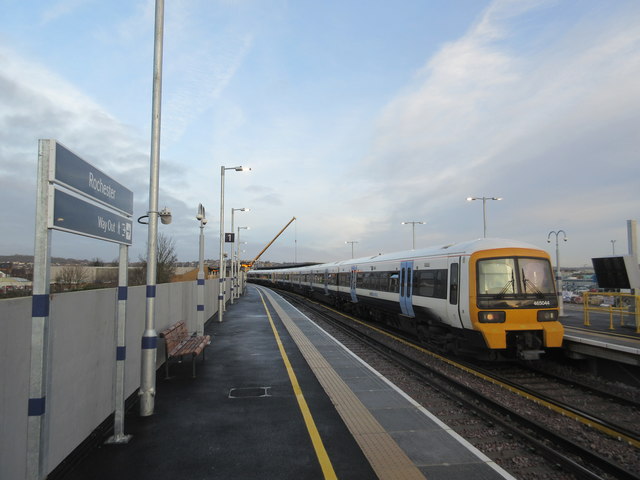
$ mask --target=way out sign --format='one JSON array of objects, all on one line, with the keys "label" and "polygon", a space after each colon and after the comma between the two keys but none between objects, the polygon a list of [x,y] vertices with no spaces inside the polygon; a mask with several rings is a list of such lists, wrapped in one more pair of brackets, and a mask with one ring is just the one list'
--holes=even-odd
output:
[{"label": "way out sign", "polygon": [[79,157],[54,140],[41,140],[41,161],[48,174],[49,194],[53,199],[53,207],[48,217],[47,227],[126,245],[132,245],[132,223],[131,216],[133,212],[133,192],[112,178]]}]

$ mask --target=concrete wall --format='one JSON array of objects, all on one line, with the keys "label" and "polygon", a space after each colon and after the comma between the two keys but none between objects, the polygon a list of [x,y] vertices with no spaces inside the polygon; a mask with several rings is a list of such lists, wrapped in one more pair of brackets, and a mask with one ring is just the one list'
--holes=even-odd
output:
[{"label": "concrete wall", "polygon": [[[114,411],[114,381],[116,341],[115,336],[116,288],[55,294],[51,298],[49,323],[51,344],[50,357],[50,390],[47,394],[46,406],[49,425],[49,450],[46,456],[47,472],[51,471]],[[26,467],[26,454],[27,410],[29,390],[31,331],[31,297],[0,300],[0,450],[0,479],[25,479]],[[190,331],[195,331],[197,316],[197,297],[195,281],[157,285],[155,327],[158,332],[176,321],[185,320]],[[144,329],[146,306],[146,286],[129,287],[127,310],[125,380],[126,396],[132,395],[140,384],[141,339]],[[205,282],[205,321],[217,312],[218,279]],[[164,357],[164,346],[161,340],[158,344],[157,367],[162,364]]]}]

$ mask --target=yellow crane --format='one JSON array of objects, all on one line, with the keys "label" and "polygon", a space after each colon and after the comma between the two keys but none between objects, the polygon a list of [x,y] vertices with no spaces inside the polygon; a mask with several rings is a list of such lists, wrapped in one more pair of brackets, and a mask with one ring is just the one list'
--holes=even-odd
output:
[{"label": "yellow crane", "polygon": [[288,227],[292,222],[296,220],[295,215],[275,236],[258,254],[252,261],[248,263],[242,264],[242,267],[249,270],[262,255],[275,241]]}]

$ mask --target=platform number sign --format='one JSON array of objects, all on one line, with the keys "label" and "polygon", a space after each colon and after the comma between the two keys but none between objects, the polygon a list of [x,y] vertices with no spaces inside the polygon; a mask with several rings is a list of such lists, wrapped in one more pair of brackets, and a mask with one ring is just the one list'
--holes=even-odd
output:
[{"label": "platform number sign", "polygon": [[225,233],[225,243],[234,243],[235,234],[233,233]]}]

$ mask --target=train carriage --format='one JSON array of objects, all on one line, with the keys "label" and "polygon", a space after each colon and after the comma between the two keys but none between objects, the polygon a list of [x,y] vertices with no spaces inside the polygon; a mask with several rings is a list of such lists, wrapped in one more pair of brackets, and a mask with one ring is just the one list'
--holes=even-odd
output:
[{"label": "train carriage", "polygon": [[546,252],[528,244],[505,239],[480,239],[463,243],[296,268],[250,271],[247,278],[251,281],[293,290],[322,300],[356,314],[400,329],[441,350],[497,358],[537,359],[546,349],[561,347],[564,330],[558,319],[557,298],[549,256]]}]

